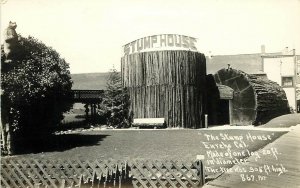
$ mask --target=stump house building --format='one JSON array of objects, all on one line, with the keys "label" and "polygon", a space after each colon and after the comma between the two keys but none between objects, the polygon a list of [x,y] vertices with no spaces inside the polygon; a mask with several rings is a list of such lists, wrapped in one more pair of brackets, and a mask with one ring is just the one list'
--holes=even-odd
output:
[{"label": "stump house building", "polygon": [[131,102],[131,110],[135,119],[146,118],[164,118],[167,127],[198,128],[203,127],[203,121],[205,105],[205,98],[206,62],[204,54],[198,52],[195,43],[196,39],[187,36],[170,34],[164,34],[145,37],[124,45],[124,55],[121,60],[121,71],[123,86],[128,88]]},{"label": "stump house building", "polygon": [[[208,122],[211,124],[229,124],[244,125],[264,123],[274,117],[288,113],[288,105],[285,92],[276,82],[267,79],[268,72],[264,72],[263,60],[261,55],[251,54],[243,57],[244,61],[239,58],[232,58],[228,61],[217,56],[208,61],[208,70],[214,74],[207,75],[206,62],[205,56],[197,51],[195,38],[182,35],[166,34],[145,37],[124,45],[124,55],[121,59],[121,73],[123,86],[128,89],[131,102],[130,110],[133,114],[133,119],[154,118],[164,118],[167,127],[198,128],[205,128],[204,121],[205,114],[208,114]],[[253,76],[242,71],[243,67],[247,67],[246,72],[252,71]],[[233,68],[221,69],[228,66],[226,64],[231,64]],[[209,68],[212,66],[218,67],[216,71]],[[286,78],[285,84],[289,84],[289,78]],[[218,61],[223,60],[223,64]],[[216,61],[215,63],[210,60]]]}]

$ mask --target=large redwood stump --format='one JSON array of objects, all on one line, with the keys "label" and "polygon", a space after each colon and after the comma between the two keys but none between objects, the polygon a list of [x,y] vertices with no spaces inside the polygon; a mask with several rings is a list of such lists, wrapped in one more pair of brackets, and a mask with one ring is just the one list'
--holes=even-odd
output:
[{"label": "large redwood stump", "polygon": [[254,75],[249,75],[242,71],[233,69],[222,69],[217,72],[214,76],[216,83],[228,86],[234,90],[234,94],[230,111],[231,115],[231,123],[240,125],[259,124],[265,123],[275,117],[285,114],[289,113],[288,101],[286,95],[284,91],[277,83],[270,80],[265,77]]},{"label": "large redwood stump", "polygon": [[196,52],[176,50],[178,51],[161,51],[137,53],[124,56],[121,61],[121,69],[123,86],[128,88],[131,102],[131,110],[134,114],[134,118],[165,118],[168,127],[202,128],[203,102],[205,85],[206,65],[205,57],[203,54]]}]

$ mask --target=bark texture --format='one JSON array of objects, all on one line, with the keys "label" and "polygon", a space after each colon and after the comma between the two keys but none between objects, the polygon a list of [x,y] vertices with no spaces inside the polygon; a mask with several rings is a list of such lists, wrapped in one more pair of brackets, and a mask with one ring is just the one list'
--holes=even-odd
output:
[{"label": "bark texture", "polygon": [[201,53],[188,51],[161,51],[137,53],[125,56],[121,59],[121,69],[123,86],[128,88],[130,94],[131,106],[131,110],[134,114],[134,118],[165,118],[168,127],[200,128],[202,125],[203,107],[203,101],[205,97],[205,86],[206,64],[205,56]]},{"label": "bark texture", "polygon": [[265,77],[261,77],[256,75],[249,75],[242,71],[229,68],[230,69],[222,69],[217,72],[214,76],[215,80],[217,84],[222,84],[231,87],[234,91],[234,96],[232,102],[232,106],[231,113],[233,124],[253,124],[255,125],[265,123],[274,118],[281,115],[289,113],[288,101],[286,95],[284,91],[277,83],[270,80]]}]

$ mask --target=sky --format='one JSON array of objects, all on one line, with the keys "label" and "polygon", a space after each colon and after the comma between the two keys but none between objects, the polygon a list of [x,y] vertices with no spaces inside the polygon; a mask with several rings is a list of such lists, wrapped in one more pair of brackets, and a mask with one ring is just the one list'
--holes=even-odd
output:
[{"label": "sky", "polygon": [[[296,53],[300,55],[300,0],[200,0],[98,0],[1,0],[1,32],[5,29],[10,21],[15,21],[18,26],[16,31],[23,36],[32,36],[57,50],[60,54],[70,65],[70,73],[106,72],[114,67],[119,70],[122,54],[122,46],[134,40],[151,35],[171,33],[185,35],[197,38],[198,51],[207,55],[211,52],[212,55],[260,53],[260,45],[266,45],[266,52],[278,52],[285,48],[296,49]],[[4,41],[1,33],[1,44]]]}]

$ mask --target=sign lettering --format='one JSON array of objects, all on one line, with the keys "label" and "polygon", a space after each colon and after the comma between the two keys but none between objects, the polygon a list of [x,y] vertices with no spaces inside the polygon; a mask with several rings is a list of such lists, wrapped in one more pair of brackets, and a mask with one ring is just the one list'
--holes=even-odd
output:
[{"label": "sign lettering", "polygon": [[156,35],[144,37],[131,42],[123,46],[124,55],[126,55],[138,52],[148,51],[160,49],[170,49],[170,48],[174,49],[174,48],[187,50],[196,51],[197,51],[196,42],[197,44],[197,39],[192,37],[182,35],[172,34],[162,34],[160,35]]}]

